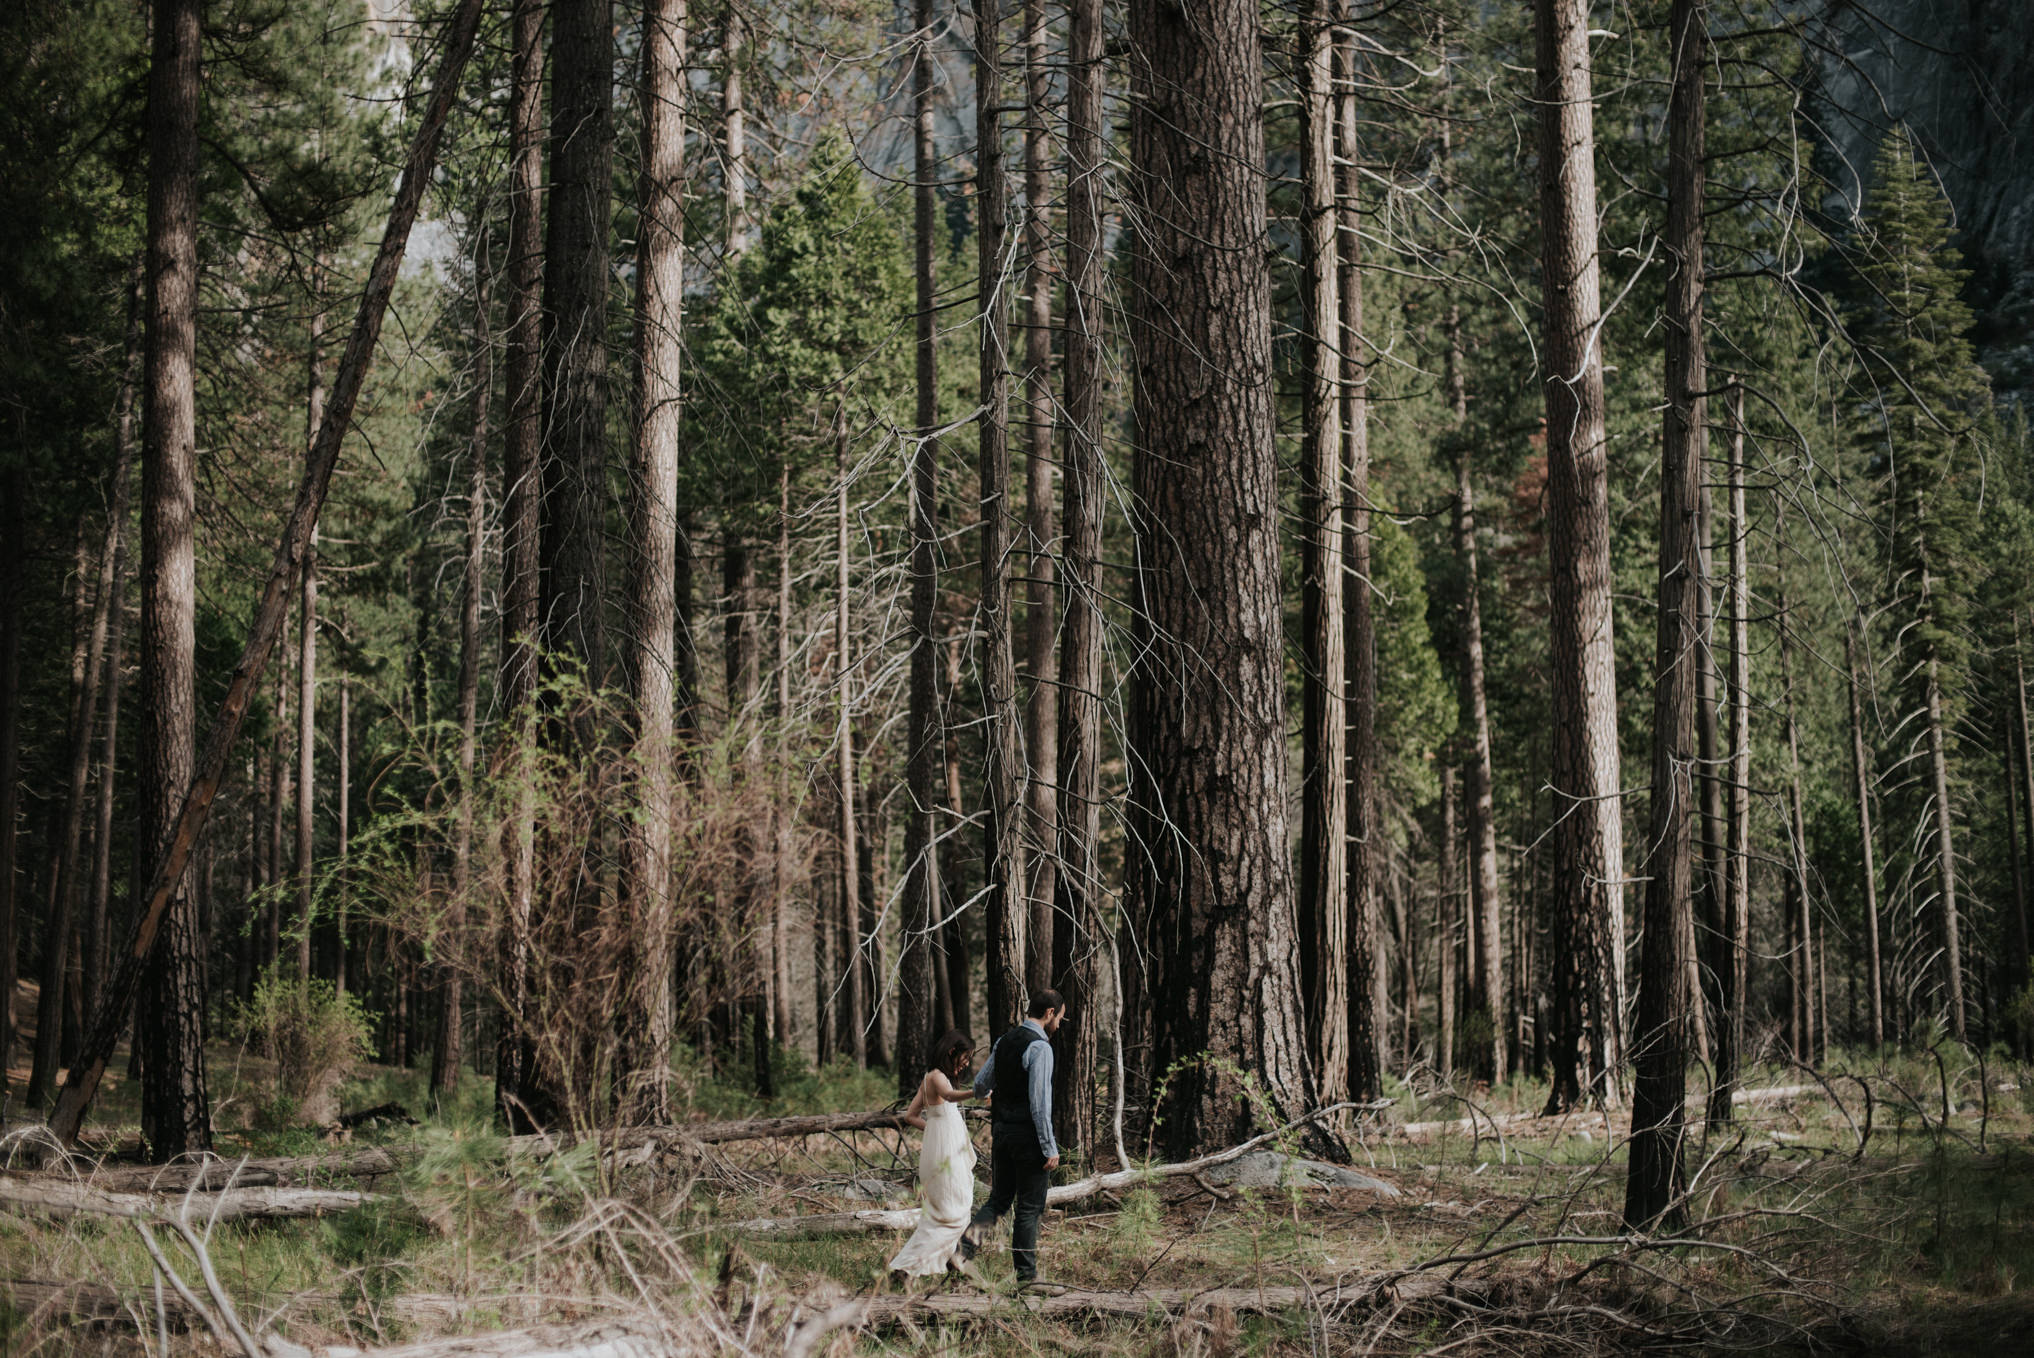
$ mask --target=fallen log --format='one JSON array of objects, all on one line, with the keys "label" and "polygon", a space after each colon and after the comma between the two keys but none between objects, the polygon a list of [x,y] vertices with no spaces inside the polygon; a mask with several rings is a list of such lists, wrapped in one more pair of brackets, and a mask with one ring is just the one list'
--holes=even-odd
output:
[{"label": "fallen log", "polygon": [[334,1178],[370,1181],[396,1173],[400,1167],[395,1157],[381,1147],[369,1147],[333,1155],[231,1160],[213,1157],[156,1166],[101,1166],[83,1177],[92,1186],[117,1192],[183,1192],[191,1189],[216,1190],[232,1187],[314,1187]]},{"label": "fallen log", "polygon": [[113,1192],[89,1184],[55,1179],[47,1175],[0,1175],[0,1208],[56,1215],[95,1214],[147,1220],[173,1220],[186,1215],[193,1222],[316,1217],[352,1209],[377,1200],[377,1195],[351,1190],[272,1187],[237,1188],[226,1191],[155,1194]]},{"label": "fallen log", "polygon": [[[1612,1121],[1598,1110],[1557,1114],[1525,1113],[1495,1115],[1478,1114],[1468,1118],[1408,1123],[1394,1129],[1401,1135],[1416,1138],[1451,1132],[1509,1130],[1515,1127],[1574,1125],[1610,1132]],[[1731,1099],[1734,1106],[1821,1094],[1820,1086],[1810,1084],[1772,1087],[1735,1091]],[[1688,1108],[1706,1107],[1708,1094],[1704,1092],[1689,1096],[1686,1101]]]},{"label": "fallen log", "polygon": [[[0,1279],[0,1294],[17,1318],[17,1336],[24,1330],[44,1325],[90,1328],[152,1329],[155,1323],[153,1291],[138,1289],[125,1296],[113,1287],[93,1282],[28,1279]],[[164,1288],[164,1320],[170,1328],[180,1332],[190,1330],[201,1322],[170,1289]]]},{"label": "fallen log", "polygon": [[307,1346],[272,1335],[262,1341],[265,1358],[717,1358],[724,1350],[718,1338],[701,1325],[685,1325],[632,1318],[574,1325],[554,1325],[427,1340],[386,1347],[363,1348],[339,1344]]},{"label": "fallen log", "polygon": [[[1350,1105],[1339,1104],[1327,1107],[1285,1126],[1229,1148],[1186,1161],[1092,1175],[1072,1183],[1049,1188],[1047,1199],[1048,1206],[1063,1206],[1107,1192],[1122,1190],[1163,1179],[1196,1175],[1241,1158],[1301,1124],[1323,1117]],[[757,1218],[712,1224],[715,1229],[748,1235],[785,1238],[806,1235],[836,1235],[917,1228],[920,1212],[917,1208],[875,1209],[782,1218]],[[1397,1189],[1378,1179],[1374,1190],[1388,1196],[1398,1196]]]}]

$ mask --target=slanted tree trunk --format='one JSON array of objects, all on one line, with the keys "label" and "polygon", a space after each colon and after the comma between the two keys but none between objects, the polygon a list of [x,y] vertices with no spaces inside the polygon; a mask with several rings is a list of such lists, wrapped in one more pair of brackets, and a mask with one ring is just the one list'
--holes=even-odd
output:
[{"label": "slanted tree trunk", "polygon": [[1554,990],[1550,1111],[1577,1106],[1587,1095],[1609,1105],[1618,1099],[1623,989],[1622,840],[1611,593],[1605,421],[1588,0],[1535,0],[1544,327],[1542,353],[1547,459],[1546,521],[1549,550],[1554,812]]},{"label": "slanted tree trunk", "polygon": [[533,742],[541,616],[540,554],[542,389],[540,288],[543,273],[541,196],[544,58],[542,0],[513,0],[508,236],[503,463],[500,704],[508,719],[518,785],[502,834],[505,894],[498,998],[500,1009],[495,1062],[497,1119],[515,1134],[535,1131],[521,1102],[534,1056],[527,1018],[534,883],[534,793],[524,775]]},{"label": "slanted tree trunk", "polygon": [[636,403],[631,472],[632,621],[631,694],[634,710],[639,818],[628,837],[626,878],[638,1014],[631,1027],[624,1065],[626,1111],[631,1120],[662,1123],[670,1114],[671,1045],[674,1027],[672,970],[675,914],[671,876],[671,839],[675,809],[674,745],[677,511],[683,290],[683,227],[686,0],[657,0],[644,14],[641,86],[642,158],[638,181],[639,216],[635,324]]},{"label": "slanted tree trunk", "polygon": [[1884,1046],[1883,981],[1879,926],[1878,887],[1870,799],[1871,768],[1864,739],[1862,700],[1858,681],[1860,658],[1855,629],[1846,623],[1845,640],[1852,762],[1863,879],[1872,1042],[1875,1050]]},{"label": "slanted tree trunk", "polygon": [[[1010,571],[1012,505],[1009,442],[1009,285],[1004,273],[1009,202],[1002,127],[1001,0],[973,0],[977,155],[976,225],[980,327],[979,352],[979,456],[981,597],[977,615],[983,630],[980,669],[984,691],[986,814],[983,831],[987,931],[999,955],[1009,953],[1029,931],[1022,815],[1022,730],[1015,669]],[[991,1026],[1007,1022],[1016,1006],[1007,992],[991,1007]],[[965,987],[951,987],[961,1028],[968,1026]],[[995,978],[1006,992],[1007,976]]]},{"label": "slanted tree trunk", "polygon": [[1662,440],[1652,761],[1641,974],[1633,1046],[1634,1066],[1633,1125],[1623,1222],[1632,1231],[1677,1227],[1684,1214],[1678,1203],[1684,1187],[1682,1140],[1691,997],[1687,985],[1694,893],[1694,825],[1697,815],[1695,714],[1701,649],[1701,545],[1696,529],[1707,444],[1703,277],[1704,237],[1704,163],[1708,20],[1706,0],[1672,0],[1669,21],[1671,77],[1666,245],[1671,271],[1667,286],[1664,383],[1667,399]]},{"label": "slanted tree trunk", "polygon": [[1813,1063],[1815,1044],[1813,989],[1812,900],[1807,862],[1798,731],[1792,664],[1792,634],[1789,598],[1786,585],[1788,548],[1784,499],[1776,502],[1777,576],[1777,614],[1788,764],[1787,806],[1789,833],[1788,924],[1791,937],[1790,956],[1791,1045],[1796,1059]]},{"label": "slanted tree trunk", "polygon": [[1471,857],[1471,911],[1476,953],[1469,968],[1475,977],[1471,1002],[1487,1018],[1491,1034],[1487,1053],[1478,1053],[1478,1065],[1488,1060],[1487,1075],[1495,1083],[1508,1075],[1508,1011],[1502,935],[1502,904],[1494,809],[1491,737],[1488,713],[1480,603],[1480,559],[1476,525],[1471,446],[1466,435],[1467,402],[1458,305],[1451,303],[1449,312],[1447,384],[1456,432],[1461,440],[1456,459],[1457,512],[1455,519],[1456,551],[1463,568],[1463,709],[1469,721],[1471,747],[1465,764],[1467,832]]},{"label": "slanted tree trunk", "polygon": [[1745,489],[1743,389],[1734,379],[1729,382],[1729,426],[1727,476],[1729,515],[1726,530],[1729,554],[1729,751],[1727,781],[1727,840],[1724,857],[1722,964],[1718,970],[1719,1009],[1716,1036],[1716,1067],[1707,1117],[1712,1126],[1721,1126],[1732,1119],[1732,1097],[1740,1078],[1746,1030],[1744,1007],[1748,990],[1750,889],[1750,694],[1748,522]]},{"label": "slanted tree trunk", "polygon": [[1132,275],[1136,414],[1135,501],[1140,518],[1139,597],[1149,616],[1149,643],[1133,673],[1133,861],[1146,911],[1154,1009],[1153,1069],[1170,1072],[1162,1110],[1164,1143],[1179,1154],[1243,1139],[1253,1115],[1242,1081],[1252,1079],[1270,1117],[1283,1121],[1316,1103],[1304,1042],[1287,825],[1277,493],[1258,8],[1244,0],[1216,0],[1189,10],[1151,0],[1134,0],[1130,8],[1133,199],[1138,231]]},{"label": "slanted tree trunk", "polygon": [[1303,700],[1302,816],[1298,929],[1309,1054],[1319,1089],[1338,1092],[1348,1087],[1348,822],[1346,656],[1344,633],[1344,520],[1340,471],[1342,350],[1335,156],[1336,130],[1334,24],[1340,10],[1331,0],[1315,0],[1299,32],[1306,126],[1304,243],[1306,278],[1307,379],[1301,477]]},{"label": "slanted tree trunk", "polygon": [[[317,439],[262,590],[247,643],[233,669],[224,701],[171,815],[160,816],[163,765],[177,753],[162,740],[175,685],[145,688],[150,716],[142,762],[144,815],[140,848],[153,864],[123,959],[88,1030],[48,1126],[57,1143],[71,1147],[152,960],[158,984],[138,1012],[154,1019],[144,1065],[143,1140],[159,1153],[181,1140],[185,1149],[203,1149],[209,1139],[209,1111],[204,1089],[201,1044],[202,969],[191,987],[171,910],[213,804],[257,681],[281,632],[287,612],[287,591],[299,573],[372,354],[480,15],[483,0],[463,0],[446,31],[439,77],[410,149]],[[189,413],[189,348],[181,368],[161,363],[170,347],[157,322],[188,317],[188,308],[164,307],[164,280],[175,291],[194,281],[158,263],[195,260],[192,252],[160,247],[178,244],[176,233],[151,230],[150,373],[144,399],[144,561],[160,566],[164,541],[175,542],[174,499],[164,494],[149,452],[175,431],[193,429]],[[195,162],[198,17],[189,0],[161,0],[151,81],[164,87],[163,117],[151,121],[151,138],[161,138],[165,155],[151,159],[151,174],[162,178],[171,210],[156,214],[157,182],[151,184],[151,222],[195,222],[194,202],[169,166]],[[166,614],[151,612],[144,588],[144,678],[163,661]]]},{"label": "slanted tree trunk", "polygon": [[[201,0],[155,0],[149,85],[148,309],[143,408],[141,735],[137,851],[142,879],[169,853],[194,767],[195,549],[195,358],[197,283],[198,104],[200,80]],[[210,1149],[211,1141],[202,1034],[206,980],[194,900],[183,890],[181,864],[171,880],[160,946],[141,951],[148,964],[139,996],[136,1031],[142,1042],[142,1141],[157,1160]],[[58,1110],[72,1102],[69,1086]]]},{"label": "slanted tree trunk", "polygon": [[1344,580],[1348,746],[1348,1061],[1350,1097],[1362,1101],[1381,1096],[1389,1025],[1386,960],[1378,900],[1383,861],[1383,837],[1378,833],[1376,640],[1371,587],[1367,366],[1364,357],[1359,190],[1359,110],[1354,92],[1360,69],[1354,32],[1345,28],[1338,44],[1339,79],[1338,291],[1340,305],[1342,462],[1346,573]]},{"label": "slanted tree trunk", "polygon": [[1054,268],[1052,261],[1050,206],[1051,150],[1048,123],[1052,91],[1046,10],[1043,0],[1025,0],[1025,208],[1023,230],[1025,308],[1026,510],[1026,666],[1030,687],[1026,713],[1025,842],[1028,879],[1025,909],[1005,917],[1001,931],[991,930],[987,960],[988,1028],[997,1033],[1017,1021],[1027,980],[1042,967],[1050,984],[1054,903],[1058,880],[1057,805],[1059,774],[1058,691],[1059,669],[1056,641],[1053,451],[1055,415],[1051,383]]},{"label": "slanted tree trunk", "polygon": [[[1063,621],[1057,702],[1058,762],[1056,911],[1049,918],[1056,979],[1072,1010],[1073,1031],[1062,1035],[1055,1096],[1056,1133],[1073,1146],[1089,1146],[1095,1121],[1093,1071],[1099,1022],[1101,939],[1107,925],[1097,904],[1104,889],[1099,859],[1102,644],[1101,544],[1106,482],[1103,448],[1104,124],[1104,27],[1100,0],[1070,0],[1067,83],[1067,322],[1064,359],[1065,465],[1063,476]],[[1031,947],[1041,946],[1034,912]]]},{"label": "slanted tree trunk", "polygon": [[[318,598],[317,534],[314,528],[301,576],[299,608],[297,730],[297,797],[295,821],[295,888],[298,935],[297,975],[304,981],[312,975],[312,930],[314,915],[314,844]],[[306,448],[315,438],[323,416],[324,396],[322,361],[324,318],[322,306],[322,266],[314,263],[311,279],[313,312],[309,320],[309,351],[307,363]]]},{"label": "slanted tree trunk", "polygon": [[933,924],[941,917],[940,884],[932,819],[943,743],[938,729],[936,604],[938,418],[934,274],[935,186],[938,170],[934,140],[933,18],[931,0],[915,0],[916,51],[913,66],[914,158],[914,271],[916,283],[916,434],[908,472],[910,537],[910,659],[907,724],[907,806],[898,1025],[893,1048],[900,1096],[910,1097],[923,1074],[922,1051],[935,1035],[928,1032],[932,988]]},{"label": "slanted tree trunk", "polygon": [[445,919],[455,955],[438,969],[439,1004],[428,1093],[438,1103],[457,1090],[463,1018],[462,949],[466,901],[471,882],[480,651],[479,614],[483,580],[489,414],[493,383],[492,351],[489,324],[489,274],[488,227],[484,214],[476,224],[477,238],[474,262],[474,410],[469,442],[468,491],[465,553],[460,615],[456,716],[459,728],[457,756],[458,791],[451,885]]}]

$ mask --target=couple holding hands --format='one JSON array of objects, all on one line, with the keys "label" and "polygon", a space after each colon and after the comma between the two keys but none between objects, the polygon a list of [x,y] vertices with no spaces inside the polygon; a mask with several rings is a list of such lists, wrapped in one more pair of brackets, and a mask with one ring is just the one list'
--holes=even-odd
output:
[{"label": "couple holding hands", "polygon": [[[1014,1205],[1012,1256],[1019,1285],[1035,1282],[1037,1241],[1047,1198],[1049,1172],[1059,1164],[1052,1114],[1054,1055],[1050,1040],[1065,1012],[1064,998],[1050,989],[1032,992],[1025,1020],[997,1041],[973,1082],[962,1084],[973,1056],[973,1039],[958,1031],[948,1032],[934,1047],[933,1062],[902,1118],[924,1132],[919,1165],[922,1211],[916,1231],[888,1265],[908,1277],[938,1275],[964,1264],[978,1250],[985,1232]],[[971,1097],[992,1097],[991,1194],[979,1212],[973,1212],[975,1151],[958,1104]]]}]

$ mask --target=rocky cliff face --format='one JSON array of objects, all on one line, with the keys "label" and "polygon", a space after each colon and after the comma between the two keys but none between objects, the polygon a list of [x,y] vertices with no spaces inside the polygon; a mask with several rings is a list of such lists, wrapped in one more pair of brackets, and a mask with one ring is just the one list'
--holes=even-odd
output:
[{"label": "rocky cliff face", "polygon": [[2000,396],[2024,402],[2034,398],[2034,0],[1831,0],[1811,30],[1822,47],[1820,117],[1837,168],[1835,189],[1854,204],[1878,140],[1888,128],[1903,122],[1914,132],[1939,174],[1957,214],[1959,247],[1974,274],[1967,298],[1976,311],[1978,350]]}]

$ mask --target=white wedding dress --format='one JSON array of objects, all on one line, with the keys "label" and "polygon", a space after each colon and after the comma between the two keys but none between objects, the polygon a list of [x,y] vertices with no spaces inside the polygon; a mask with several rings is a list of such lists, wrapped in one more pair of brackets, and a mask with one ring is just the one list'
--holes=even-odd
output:
[{"label": "white wedding dress", "polygon": [[973,1214],[975,1152],[958,1104],[942,1101],[927,1110],[919,1164],[922,1210],[919,1226],[887,1267],[908,1276],[941,1275],[959,1260],[959,1241]]}]

